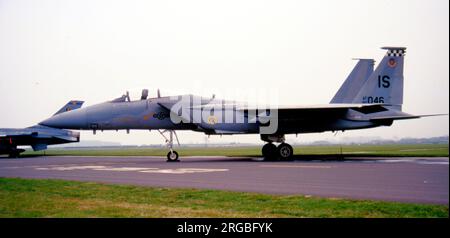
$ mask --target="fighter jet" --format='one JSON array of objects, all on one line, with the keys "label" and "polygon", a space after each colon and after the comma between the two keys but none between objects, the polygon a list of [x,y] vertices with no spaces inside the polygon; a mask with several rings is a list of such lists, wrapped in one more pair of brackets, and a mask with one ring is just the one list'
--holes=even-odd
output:
[{"label": "fighter jet", "polygon": [[[80,141],[80,133],[72,131],[48,127],[41,125],[36,125],[26,128],[18,129],[0,128],[0,154],[7,154],[11,157],[19,157],[20,153],[24,152],[24,149],[17,148],[17,146],[22,146],[27,145],[31,146],[34,151],[46,150],[48,145],[78,142]],[[53,115],[58,115],[68,111],[75,110],[81,107],[83,103],[82,101],[75,101],[73,100],[68,103]]]},{"label": "fighter jet", "polygon": [[165,139],[169,150],[167,157],[168,161],[178,161],[178,153],[172,149],[174,138],[178,141],[175,130],[189,130],[202,132],[208,135],[251,134],[260,134],[261,140],[267,142],[262,149],[262,154],[266,160],[280,159],[285,160],[292,158],[294,149],[285,141],[285,134],[313,133],[331,131],[340,131],[372,128],[382,126],[390,126],[395,120],[413,119],[428,115],[413,115],[402,112],[403,96],[403,69],[406,47],[383,47],[387,52],[374,71],[374,59],[360,59],[355,67],[329,104],[322,105],[280,106],[269,106],[263,107],[250,105],[245,103],[226,100],[219,100],[214,97],[208,98],[193,95],[161,96],[159,90],[156,98],[148,98],[148,90],[144,89],[140,100],[131,101],[128,93],[117,99],[65,113],[59,114],[39,123],[41,125],[58,128],[82,130],[93,130],[94,134],[99,130],[126,130],[139,129],[158,130]]}]

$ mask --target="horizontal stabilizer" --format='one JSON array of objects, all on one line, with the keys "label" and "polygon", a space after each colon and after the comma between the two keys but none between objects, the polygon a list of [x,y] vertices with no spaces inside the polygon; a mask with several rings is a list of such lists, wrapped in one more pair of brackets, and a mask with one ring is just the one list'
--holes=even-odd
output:
[{"label": "horizontal stabilizer", "polygon": [[449,115],[447,114],[429,114],[427,115],[411,115],[391,116],[377,117],[369,119],[372,121],[383,120],[399,120],[412,119],[416,119],[424,117],[440,116]]}]

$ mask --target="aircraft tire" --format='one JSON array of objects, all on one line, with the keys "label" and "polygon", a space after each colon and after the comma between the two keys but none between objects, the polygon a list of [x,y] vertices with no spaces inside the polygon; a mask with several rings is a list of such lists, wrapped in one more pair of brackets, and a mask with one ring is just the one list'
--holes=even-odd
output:
[{"label": "aircraft tire", "polygon": [[167,162],[178,162],[179,160],[179,156],[177,152],[175,151],[171,152],[169,151],[167,155]]},{"label": "aircraft tire", "polygon": [[276,159],[277,148],[274,144],[270,143],[268,143],[264,145],[262,149],[262,154],[264,158],[265,161],[272,161]]},{"label": "aircraft tire", "polygon": [[277,153],[278,157],[282,160],[291,160],[293,157],[293,147],[290,145],[286,143],[281,143],[277,148]]}]

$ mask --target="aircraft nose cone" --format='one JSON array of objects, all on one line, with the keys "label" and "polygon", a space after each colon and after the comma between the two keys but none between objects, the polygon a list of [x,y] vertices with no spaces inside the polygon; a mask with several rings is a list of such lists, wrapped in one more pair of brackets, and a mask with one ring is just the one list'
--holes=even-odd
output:
[{"label": "aircraft nose cone", "polygon": [[45,126],[56,128],[65,129],[82,129],[86,127],[86,113],[83,111],[74,110],[74,111],[65,112],[60,114],[55,115],[52,117],[45,120],[38,124]]}]

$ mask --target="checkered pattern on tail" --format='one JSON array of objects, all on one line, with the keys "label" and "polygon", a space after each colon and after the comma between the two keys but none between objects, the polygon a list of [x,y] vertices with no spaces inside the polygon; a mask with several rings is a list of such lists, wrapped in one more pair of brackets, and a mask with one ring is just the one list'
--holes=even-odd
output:
[{"label": "checkered pattern on tail", "polygon": [[387,56],[402,57],[405,55],[406,51],[403,49],[391,49],[387,51]]}]

